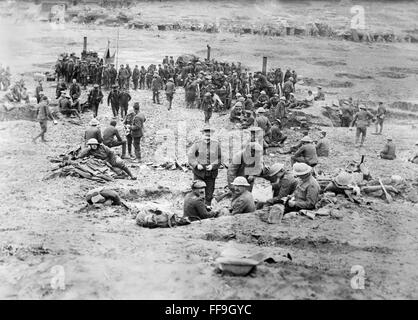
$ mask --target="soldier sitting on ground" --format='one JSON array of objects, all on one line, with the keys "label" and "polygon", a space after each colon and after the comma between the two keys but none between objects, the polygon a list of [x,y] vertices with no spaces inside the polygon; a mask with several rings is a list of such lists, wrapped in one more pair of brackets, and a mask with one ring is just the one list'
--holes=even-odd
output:
[{"label": "soldier sitting on ground", "polygon": [[99,143],[96,139],[92,138],[87,141],[87,148],[81,150],[77,158],[81,159],[90,156],[106,161],[112,166],[120,169],[127,173],[129,177],[133,180],[137,179],[131,172],[124,162],[118,157],[116,155],[112,150],[104,145]]},{"label": "soldier sitting on ground", "polygon": [[380,153],[380,157],[383,159],[390,160],[394,160],[396,157],[396,147],[392,140],[392,137],[388,136],[390,137],[387,137],[387,142],[384,148]]},{"label": "soldier sitting on ground", "polygon": [[241,176],[242,177],[236,177],[232,183],[233,187],[234,185],[235,198],[232,199],[230,211],[232,215],[246,213],[250,213],[255,211],[256,209],[252,193],[248,190],[250,186],[246,178]]},{"label": "soldier sitting on ground", "polygon": [[217,214],[217,212],[208,211],[209,208],[205,205],[205,194],[206,182],[199,180],[194,180],[191,187],[192,188],[191,192],[187,194],[184,200],[183,211],[183,216],[188,217],[191,221],[205,219],[215,217]]}]

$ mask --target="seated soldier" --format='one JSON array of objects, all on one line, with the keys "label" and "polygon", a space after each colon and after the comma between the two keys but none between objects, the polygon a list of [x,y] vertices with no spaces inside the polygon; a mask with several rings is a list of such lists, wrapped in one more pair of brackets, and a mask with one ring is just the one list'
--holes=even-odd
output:
[{"label": "seated soldier", "polygon": [[257,109],[261,107],[262,107],[269,102],[269,97],[264,90],[262,90],[259,95],[257,101],[254,106]]},{"label": "seated soldier", "polygon": [[295,108],[298,106],[298,102],[295,97],[294,93],[290,93],[289,95],[289,99],[286,104],[286,108],[290,109]]},{"label": "seated soldier", "polygon": [[252,193],[248,191],[250,185],[245,177],[236,177],[232,183],[235,189],[235,196],[231,203],[231,207],[230,211],[233,215],[237,214],[250,213],[255,211],[256,209]]},{"label": "seated soldier", "polygon": [[59,109],[61,113],[67,117],[75,115],[76,116],[79,118],[81,118],[79,113],[77,109],[74,109],[69,97],[66,93],[62,93],[61,97],[59,100]]},{"label": "seated soldier", "polygon": [[254,103],[252,99],[252,95],[251,94],[247,94],[246,96],[246,100],[244,102],[244,109],[247,110],[251,110],[251,112],[254,108]]},{"label": "seated soldier", "polygon": [[383,159],[390,160],[394,160],[396,157],[396,147],[392,140],[392,137],[388,137],[387,140],[387,142],[384,148],[380,153],[380,157]]},{"label": "seated soldier", "polygon": [[301,139],[302,145],[291,158],[291,165],[295,164],[296,163],[303,163],[308,164],[308,165],[313,167],[313,166],[317,165],[318,161],[316,150],[312,140],[309,136],[306,136]]},{"label": "seated soldier", "polygon": [[322,130],[321,132],[322,136],[318,142],[316,144],[316,148],[317,156],[320,157],[328,157],[329,155],[329,141],[326,137],[326,132]]},{"label": "seated soldier", "polygon": [[276,147],[284,143],[284,142],[287,138],[288,137],[284,135],[281,130],[281,123],[280,119],[275,119],[271,128],[270,132],[271,132],[269,136],[265,138],[267,139],[266,140],[268,147]]},{"label": "seated soldier", "polygon": [[314,98],[313,94],[311,90],[309,90],[308,93],[307,97],[304,100],[300,101],[299,100],[298,106],[302,108],[312,107],[314,102]]},{"label": "seated soldier", "polygon": [[253,116],[253,111],[251,110],[245,110],[244,113],[244,117],[242,121],[242,127],[243,129],[247,129],[253,126],[255,122],[255,118]]},{"label": "seated soldier", "polygon": [[101,144],[96,140],[96,139],[92,138],[87,141],[87,148],[81,150],[77,158],[79,159],[84,158],[90,156],[106,161],[112,166],[118,168],[122,170],[128,174],[132,180],[136,180],[136,178],[131,172],[124,162],[118,157],[115,154],[111,149]]},{"label": "seated soldier", "polygon": [[242,117],[242,104],[243,103],[239,102],[235,104],[235,105],[232,109],[230,113],[230,121],[234,123],[241,123]]},{"label": "seated soldier", "polygon": [[126,156],[126,141],[122,139],[116,127],[117,123],[115,119],[110,122],[110,126],[106,128],[103,132],[103,143],[104,145],[109,147],[110,148],[118,146],[122,146],[122,159],[128,158]]},{"label": "seated soldier", "polygon": [[315,101],[325,100],[325,95],[323,91],[322,92],[322,87],[318,86],[318,91],[315,97],[314,98]]},{"label": "seated soldier", "polygon": [[215,217],[218,213],[208,211],[208,207],[205,204],[205,193],[206,183],[200,180],[196,180],[191,184],[192,191],[187,194],[184,200],[183,212],[183,216],[188,218],[192,221],[210,218]]},{"label": "seated soldier", "polygon": [[284,164],[280,163],[277,163],[268,168],[267,173],[263,176],[266,180],[270,181],[273,193],[273,197],[267,200],[264,204],[268,206],[273,205],[279,203],[284,204],[283,199],[292,194],[295,190],[297,185],[297,181],[294,177],[292,172],[284,170]]},{"label": "seated soldier", "polygon": [[98,128],[99,122],[96,118],[94,118],[89,122],[90,127],[87,128],[84,136],[85,142],[93,138],[97,140],[100,143],[104,142],[103,141],[103,140],[100,128]]},{"label": "seated soldier", "polygon": [[293,194],[286,199],[285,203],[284,214],[289,212],[296,211],[303,209],[311,210],[314,209],[319,199],[320,186],[316,179],[312,175],[312,168],[308,165],[304,163],[295,163],[293,166],[293,174],[300,179]]}]

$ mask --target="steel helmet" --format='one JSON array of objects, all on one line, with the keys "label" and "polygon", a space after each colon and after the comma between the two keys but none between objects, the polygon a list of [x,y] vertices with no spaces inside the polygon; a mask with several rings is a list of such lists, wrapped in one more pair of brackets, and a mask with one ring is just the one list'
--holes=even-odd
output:
[{"label": "steel helmet", "polygon": [[304,163],[295,163],[293,166],[293,174],[296,176],[301,176],[310,173],[312,169],[310,166]]},{"label": "steel helmet", "polygon": [[96,140],[98,139],[92,138],[88,140],[87,145],[99,145],[99,142]]}]

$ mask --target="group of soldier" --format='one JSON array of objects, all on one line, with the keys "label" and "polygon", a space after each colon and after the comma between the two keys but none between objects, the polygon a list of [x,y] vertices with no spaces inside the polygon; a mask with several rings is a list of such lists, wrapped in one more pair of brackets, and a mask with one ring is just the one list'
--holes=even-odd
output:
[{"label": "group of soldier", "polygon": [[[311,107],[316,100],[326,100],[320,86],[315,96],[310,90],[306,99],[299,101],[295,99],[296,72],[289,69],[284,73],[278,68],[267,73],[257,72],[253,74],[239,64],[220,63],[214,60],[193,59],[187,62],[180,58],[175,63],[173,57],[166,56],[160,65],[151,65],[147,68],[135,66],[132,72],[129,65],[121,65],[118,72],[112,64],[104,66],[100,77],[95,78],[87,100],[94,117],[84,135],[86,147],[79,156],[83,157],[89,155],[105,160],[124,171],[131,179],[136,179],[122,159],[141,160],[141,141],[146,116],[139,112],[139,103],[135,102],[132,112],[128,113],[129,103],[132,99],[128,89],[148,89],[152,91],[153,102],[160,105],[159,92],[165,89],[170,110],[176,87],[183,86],[185,90],[186,108],[199,108],[204,111],[206,124],[202,131],[202,138],[193,144],[188,153],[189,164],[193,173],[192,192],[186,196],[184,203],[184,215],[192,219],[201,219],[218,216],[220,212],[211,209],[219,169],[224,165],[227,169],[228,193],[231,197],[230,213],[234,214],[252,212],[261,207],[282,204],[284,214],[293,211],[314,209],[322,190],[315,178],[316,174],[315,168],[319,162],[320,157],[329,157],[330,147],[326,132],[322,131],[319,141],[313,141],[307,129],[297,145],[291,147],[290,168],[286,168],[282,162],[267,166],[262,160],[266,147],[281,146],[286,139],[282,132],[290,109]],[[230,110],[230,120],[251,134],[251,140],[225,164],[219,142],[213,138],[214,131],[209,124],[212,112]],[[376,121],[376,134],[382,134],[383,126],[387,111],[381,102],[374,115],[364,104],[355,104],[351,98],[340,105],[341,126],[356,126],[356,145],[363,146],[370,121]],[[82,90],[76,74],[72,73],[72,83],[67,87],[67,75],[57,87],[60,110],[67,115],[74,114],[71,110],[84,111],[78,100]],[[251,193],[256,178],[263,178],[271,183],[273,197],[265,202],[255,202]],[[107,104],[111,106],[114,118],[103,132],[98,127],[97,113],[99,105],[104,99],[103,88],[108,89]],[[42,131],[39,136],[44,140],[46,129],[46,119],[51,116],[47,108],[47,99],[42,94],[42,82],[36,89],[38,102],[41,107],[38,117]],[[396,158],[396,148],[391,137],[387,137],[387,142],[379,157],[391,160]],[[116,127],[119,110],[124,128],[123,136]],[[122,145],[122,154],[120,159],[111,148]]]}]

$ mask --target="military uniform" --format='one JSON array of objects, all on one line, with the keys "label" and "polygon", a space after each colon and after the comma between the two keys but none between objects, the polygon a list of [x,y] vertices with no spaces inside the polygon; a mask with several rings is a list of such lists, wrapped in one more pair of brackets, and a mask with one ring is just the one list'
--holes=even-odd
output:
[{"label": "military uniform", "polygon": [[103,94],[100,88],[93,88],[90,92],[88,98],[88,102],[92,109],[94,117],[97,117],[99,104],[102,103],[103,98]]},{"label": "military uniform", "polygon": [[117,117],[119,113],[119,97],[120,93],[118,89],[115,88],[109,93],[107,101],[108,106],[110,102],[112,111],[114,117]]},{"label": "military uniform", "polygon": [[[212,200],[215,187],[215,182],[218,175],[218,169],[221,164],[222,160],[221,149],[220,145],[217,141],[212,139],[208,142],[202,139],[194,143],[190,149],[188,153],[188,159],[189,163],[192,168],[194,176],[194,180],[203,180],[206,184],[205,194],[206,198],[206,204],[210,205]],[[203,166],[203,170],[199,170],[197,167],[199,164]],[[211,170],[206,170],[208,165],[212,166]]]}]

